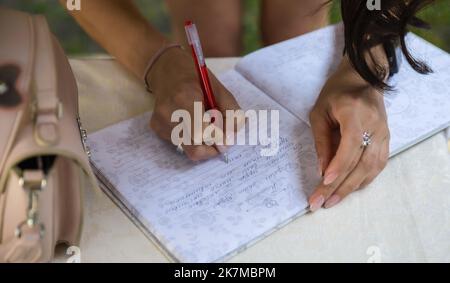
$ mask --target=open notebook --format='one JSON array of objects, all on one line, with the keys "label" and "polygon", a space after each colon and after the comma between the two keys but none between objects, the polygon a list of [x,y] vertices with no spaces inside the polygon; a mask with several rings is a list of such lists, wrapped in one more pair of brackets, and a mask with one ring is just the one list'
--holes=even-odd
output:
[{"label": "open notebook", "polygon": [[[309,127],[308,114],[328,76],[335,70],[342,55],[343,45],[342,25],[336,25],[260,50],[243,58],[233,70],[219,76],[220,80],[235,96],[244,109],[280,109],[280,137],[278,154],[272,157],[260,157],[260,146],[237,146],[231,149],[229,165],[218,159],[198,164],[194,164],[175,152],[174,146],[158,139],[148,128],[150,113],[119,123],[90,135],[88,141],[92,151],[92,163],[105,190],[149,238],[153,239],[174,261],[189,262],[205,262],[222,261],[308,211],[307,197],[319,180],[313,138]],[[410,33],[407,40],[414,54],[429,62],[436,73],[426,76],[416,74],[405,62],[392,82],[396,86],[397,92],[385,95],[391,133],[391,157],[450,125],[450,55]]]}]

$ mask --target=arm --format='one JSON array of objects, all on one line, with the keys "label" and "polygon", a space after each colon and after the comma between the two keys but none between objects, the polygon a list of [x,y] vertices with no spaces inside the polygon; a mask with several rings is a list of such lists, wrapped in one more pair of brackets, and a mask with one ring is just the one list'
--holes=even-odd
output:
[{"label": "arm", "polygon": [[[408,51],[404,38],[408,25],[427,26],[424,22],[415,17],[416,13],[433,0],[413,0],[409,1],[385,0],[380,11],[374,11],[367,9],[365,1],[355,0],[341,0],[341,9],[345,30],[345,56],[336,72],[329,78],[322,91],[310,116],[319,162],[319,171],[324,178],[323,183],[319,185],[309,199],[311,210],[315,211],[321,207],[329,208],[334,206],[350,193],[368,185],[385,168],[389,155],[389,132],[383,96],[383,91],[392,89],[386,82],[389,72],[389,67],[382,43],[389,41],[397,41],[410,65],[417,71],[424,74],[431,71],[425,63],[415,60]],[[366,147],[361,146],[365,131],[371,135],[372,143]]]},{"label": "arm", "polygon": [[[91,0],[89,1],[84,1],[82,9],[78,11],[71,12],[71,14],[84,30],[97,42],[104,48],[122,64],[138,77],[142,78],[147,63],[150,59],[163,45],[167,39],[147,22],[147,21],[140,13],[134,4],[132,0]],[[65,6],[66,0],[59,0]]]},{"label": "arm", "polygon": [[[83,2],[82,11],[75,11],[71,13],[76,20],[86,31],[92,37],[122,64],[140,79],[144,76],[148,63],[169,41],[145,20],[131,0],[91,0]],[[201,133],[194,133],[194,102],[203,102],[203,97],[195,67],[190,53],[180,48],[172,48],[165,51],[157,60],[145,78],[152,88],[155,99],[155,108],[150,122],[150,126],[160,138],[172,142],[171,136],[172,130],[177,125],[171,122],[172,114],[177,110],[183,109],[188,111],[193,119],[189,127],[191,132],[182,134],[190,137],[203,136],[203,128]],[[226,110],[238,110],[239,106],[235,99],[217,79],[211,74],[211,79],[218,106],[224,114]],[[207,159],[217,156],[218,152],[214,146],[198,145],[182,145],[187,157],[195,161]]]},{"label": "arm", "polygon": [[[315,143],[319,161],[319,170],[324,179],[311,196],[310,201],[311,210],[314,211],[321,207],[330,208],[338,203],[350,193],[368,185],[386,166],[389,155],[389,132],[383,94],[362,78],[354,69],[348,57],[345,55],[338,69],[329,79],[323,89],[310,116],[311,125],[315,139]],[[383,47],[377,46],[373,51],[373,55],[377,57],[377,62],[384,62],[384,68],[388,69]],[[372,143],[366,148],[361,147],[363,133],[367,131],[371,134]],[[374,63],[369,65],[374,69]]]}]

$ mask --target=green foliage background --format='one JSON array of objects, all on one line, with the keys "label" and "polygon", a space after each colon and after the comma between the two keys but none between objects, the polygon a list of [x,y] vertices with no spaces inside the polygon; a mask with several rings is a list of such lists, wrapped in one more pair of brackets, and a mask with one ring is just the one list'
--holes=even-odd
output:
[{"label": "green foliage background", "polygon": [[[70,54],[83,54],[103,51],[78,27],[74,21],[64,10],[57,0],[0,0],[0,5],[35,13],[46,14],[52,29],[61,41],[66,51]],[[420,16],[432,25],[432,30],[427,31],[421,30],[414,30],[419,34],[428,40],[447,51],[450,52],[450,0],[437,0],[435,4],[422,12]],[[244,34],[243,38],[244,42],[244,55],[261,47],[260,35],[258,26],[259,18],[259,0],[243,0],[245,11],[243,26]],[[166,7],[163,0],[135,0],[135,1],[147,18],[163,33],[170,35],[170,23]],[[333,23],[340,21],[339,2],[334,1],[330,14],[330,21]]]}]

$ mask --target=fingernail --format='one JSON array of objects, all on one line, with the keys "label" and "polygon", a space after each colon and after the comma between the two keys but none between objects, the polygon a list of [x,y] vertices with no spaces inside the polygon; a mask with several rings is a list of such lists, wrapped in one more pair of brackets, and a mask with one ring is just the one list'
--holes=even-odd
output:
[{"label": "fingernail", "polygon": [[335,173],[330,173],[326,175],[323,183],[326,186],[331,184],[337,179],[338,175]]},{"label": "fingernail", "polygon": [[337,195],[334,195],[326,202],[324,207],[327,209],[328,209],[334,206],[340,202],[341,198]]},{"label": "fingernail", "polygon": [[313,200],[310,204],[310,209],[313,213],[314,212],[321,208],[323,205],[325,201],[324,197],[321,194],[320,196]]}]

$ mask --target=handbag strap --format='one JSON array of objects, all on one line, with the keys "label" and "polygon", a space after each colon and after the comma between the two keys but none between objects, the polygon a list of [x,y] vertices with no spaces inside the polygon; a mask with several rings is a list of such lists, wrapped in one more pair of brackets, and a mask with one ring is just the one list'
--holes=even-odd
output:
[{"label": "handbag strap", "polygon": [[[0,105],[0,114],[2,122],[0,124],[0,176],[3,175],[6,161],[9,153],[15,140],[27,108],[28,100],[27,93],[29,92],[33,70],[34,56],[33,52],[35,43],[32,19],[28,14],[0,7],[0,35],[2,39],[0,51],[0,60],[1,72],[0,77],[2,88],[2,93],[5,95],[13,93],[18,96],[15,104],[4,105]],[[14,29],[10,28],[14,25]]]},{"label": "handbag strap", "polygon": [[22,235],[19,237],[16,236],[9,239],[0,245],[0,259],[7,263],[31,263],[38,262],[42,256],[43,250],[40,230],[36,227],[33,229],[27,229],[22,231]]},{"label": "handbag strap", "polygon": [[34,67],[34,76],[35,80],[34,91],[36,101],[33,103],[32,114],[35,121],[34,134],[37,143],[42,146],[52,146],[58,143],[60,138],[59,127],[59,121],[62,116],[62,105],[58,95],[58,83],[56,71],[56,60],[53,43],[53,39],[47,23],[43,16],[33,16],[34,23],[36,47],[38,54],[35,54]]},{"label": "handbag strap", "polygon": [[38,262],[41,258],[43,251],[43,244],[42,239],[45,234],[45,228],[39,219],[39,209],[38,205],[40,192],[44,189],[47,183],[46,170],[44,167],[42,158],[37,158],[41,161],[36,161],[39,164],[37,168],[28,167],[29,164],[24,167],[19,180],[22,189],[28,193],[28,202],[25,220],[17,225],[14,235],[4,241],[0,246],[0,260],[9,263],[30,262]]}]

